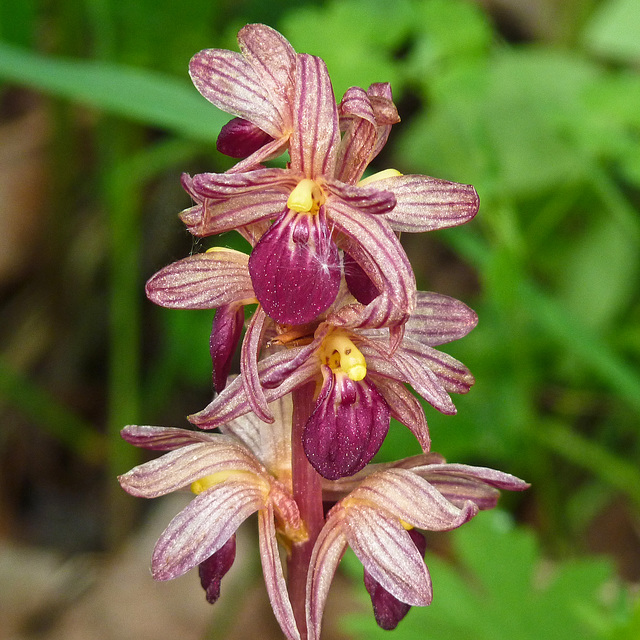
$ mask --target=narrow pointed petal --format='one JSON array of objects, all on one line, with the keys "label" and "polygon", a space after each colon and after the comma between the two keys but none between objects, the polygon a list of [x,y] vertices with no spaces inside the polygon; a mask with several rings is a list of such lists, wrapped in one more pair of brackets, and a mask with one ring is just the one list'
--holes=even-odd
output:
[{"label": "narrow pointed petal", "polygon": [[327,317],[327,322],[337,327],[352,328],[374,328],[387,327],[398,330],[388,334],[389,338],[387,351],[390,355],[396,350],[402,338],[403,332],[403,325],[409,315],[405,307],[397,304],[388,293],[384,292],[375,298],[367,305],[357,304],[350,304],[344,305]]},{"label": "narrow pointed petal", "polygon": [[171,427],[141,426],[130,425],[121,430],[121,435],[123,439],[129,443],[139,447],[151,450],[167,451],[180,448],[190,444],[194,444],[200,442],[216,442],[216,435],[179,428]]},{"label": "narrow pointed petal", "polygon": [[205,560],[219,550],[251,514],[265,506],[263,487],[243,482],[226,481],[202,493],[192,500],[170,523],[157,542],[152,557],[152,574],[154,579],[162,581],[172,579],[185,573]]},{"label": "narrow pointed petal", "polygon": [[290,172],[279,168],[263,168],[239,173],[203,173],[194,175],[192,187],[200,197],[216,200],[221,199],[235,198],[256,191],[264,192],[269,189],[274,189],[286,194],[296,185],[297,180]]},{"label": "narrow pointed petal", "polygon": [[452,503],[460,507],[466,500],[475,503],[480,510],[495,508],[499,497],[499,490],[523,491],[531,485],[509,474],[492,469],[458,464],[429,464],[424,466],[415,466],[411,469],[430,483]]},{"label": "narrow pointed petal", "polygon": [[212,309],[232,303],[255,298],[248,271],[248,256],[242,252],[226,249],[221,249],[187,257],[173,263],[162,269],[149,279],[146,285],[146,294],[151,301],[163,307],[187,309]]},{"label": "narrow pointed petal", "polygon": [[204,442],[191,444],[169,452],[158,458],[142,464],[117,478],[124,490],[137,497],[154,498],[188,486],[196,480],[220,471],[237,470],[260,474],[263,470],[253,455],[230,436],[215,434],[215,442]]},{"label": "narrow pointed petal", "polygon": [[338,180],[348,184],[354,184],[359,180],[367,166],[377,138],[377,134],[375,118],[369,98],[364,90],[358,87],[351,87],[345,94],[338,108],[341,121],[341,124],[345,119],[348,123],[347,128],[340,144],[336,165],[335,176]]},{"label": "narrow pointed petal", "polygon": [[227,170],[228,174],[245,172],[263,168],[262,163],[280,156],[285,152],[288,146],[288,133],[279,138],[274,139],[264,144],[249,156],[240,161]]},{"label": "narrow pointed petal", "polygon": [[467,393],[476,380],[466,366],[451,356],[447,354],[405,337],[401,346],[397,351],[395,355],[398,360],[403,360],[409,368],[413,366],[427,367],[436,375],[443,388],[448,392]]},{"label": "narrow pointed petal", "polygon": [[346,533],[349,544],[365,568],[372,577],[396,598],[410,605],[423,606],[430,604],[432,597],[432,589],[429,573],[423,559],[409,535],[399,522],[398,518],[390,516],[381,510],[359,504],[347,508]]},{"label": "narrow pointed petal", "polygon": [[435,293],[417,291],[416,307],[405,326],[405,333],[406,337],[432,347],[447,343],[465,337],[476,325],[478,320],[477,314],[463,303],[453,298]]},{"label": "narrow pointed petal", "polygon": [[405,354],[401,345],[391,357],[382,351],[381,347],[371,348],[370,344],[363,344],[359,347],[365,357],[370,371],[391,379],[401,382],[409,383],[426,401],[442,413],[453,416],[456,412],[455,407],[448,394],[436,375],[425,362],[412,356]]},{"label": "narrow pointed petal", "polygon": [[[260,379],[268,402],[272,402],[316,377],[318,373],[318,362],[304,360],[296,369],[291,370],[290,364],[295,354],[285,351],[272,355],[260,362],[258,366]],[[203,410],[195,414],[188,416],[189,421],[203,429],[212,429],[218,427],[228,421],[240,417],[252,410],[241,377],[237,377]]]},{"label": "narrow pointed petal", "polygon": [[460,526],[477,514],[477,507],[470,502],[464,504],[462,508],[458,508],[447,500],[435,487],[411,470],[396,468],[391,468],[367,477],[351,494],[351,498],[378,505],[402,520],[417,528],[436,531],[446,531]]},{"label": "narrow pointed petal", "polygon": [[394,230],[413,233],[430,231],[459,225],[469,221],[476,215],[479,207],[479,200],[475,189],[471,186],[419,175],[401,175],[380,180],[377,184],[378,188],[392,191],[396,197],[397,203],[394,209],[387,214],[386,218]]},{"label": "narrow pointed petal", "polygon": [[259,512],[259,540],[264,579],[273,612],[283,632],[288,640],[300,640],[300,635],[296,623],[288,593],[279,554],[274,523],[274,514],[272,505],[270,503]]},{"label": "narrow pointed petal", "polygon": [[402,383],[386,378],[370,375],[378,390],[385,399],[391,411],[391,416],[409,428],[418,441],[423,451],[427,453],[430,449],[431,442],[427,423],[422,406],[413,394]]},{"label": "narrow pointed petal", "polygon": [[216,392],[221,392],[225,387],[232,363],[232,360],[239,342],[244,324],[244,310],[242,304],[230,305],[224,305],[218,308],[213,320],[209,344],[213,371],[213,385]]},{"label": "narrow pointed petal", "polygon": [[294,129],[290,141],[291,168],[302,172],[306,178],[328,175],[333,175],[337,150],[340,140],[338,114],[330,79],[324,61],[317,57],[306,54],[297,54],[296,87],[294,102]]},{"label": "narrow pointed petal", "polygon": [[381,293],[386,293],[398,308],[409,314],[413,311],[415,304],[415,294],[416,288],[414,275],[403,248],[395,234],[381,216],[364,216],[355,209],[337,199],[332,199],[329,216],[335,228],[345,235],[340,241],[341,248],[348,252],[360,265]]},{"label": "narrow pointed petal", "polygon": [[199,564],[199,574],[201,585],[205,591],[206,599],[210,604],[214,604],[220,596],[221,580],[231,568],[235,559],[236,551],[236,539],[234,533],[226,543],[211,556]]},{"label": "narrow pointed petal", "polygon": [[379,186],[382,182],[369,186],[358,186],[346,184],[332,180],[327,180],[325,184],[326,191],[331,194],[329,205],[330,206],[334,199],[338,199],[344,204],[356,209],[364,214],[371,215],[378,215],[387,214],[396,206],[396,199],[394,193],[388,190],[385,190]]},{"label": "narrow pointed petal", "polygon": [[[385,630],[392,630],[396,628],[398,624],[407,614],[411,606],[397,599],[385,589],[365,570],[364,573],[364,583],[372,602],[375,618],[378,626]],[[426,546],[426,541],[423,535],[414,529],[410,529],[408,533],[420,553],[424,557]]]},{"label": "narrow pointed petal", "polygon": [[287,195],[273,190],[260,191],[256,190],[244,194],[240,196],[217,201],[200,197],[200,203],[182,212],[180,217],[190,233],[199,237],[205,237],[231,230],[265,220],[276,217],[282,212],[286,204]]},{"label": "narrow pointed petal", "polygon": [[305,425],[302,436],[305,454],[312,465],[322,477],[332,480],[354,474],[365,466],[378,451],[388,432],[390,416],[389,407],[374,385],[365,378],[357,382],[352,380],[342,373],[333,374],[328,367],[323,365],[324,383],[313,412]]},{"label": "narrow pointed petal", "polygon": [[377,125],[377,136],[375,145],[371,153],[369,161],[371,162],[380,152],[387,142],[391,129],[392,125],[401,121],[396,107],[393,101],[392,91],[390,83],[373,83],[368,88],[367,93],[372,105]]},{"label": "narrow pointed petal", "polygon": [[267,401],[260,383],[258,369],[258,358],[267,317],[262,307],[259,305],[255,312],[249,325],[243,341],[241,353],[241,374],[247,398],[254,413],[262,420],[266,422],[274,422],[274,417],[268,407]]},{"label": "narrow pointed petal", "polygon": [[251,64],[239,53],[216,49],[209,49],[200,52],[193,56],[189,64],[189,72],[194,85],[205,98],[223,111],[248,120],[274,138],[279,137],[284,127],[281,115],[273,102],[273,98],[262,83],[260,76]]},{"label": "narrow pointed petal", "polygon": [[242,28],[238,34],[238,41],[240,50],[245,58],[252,66],[260,78],[262,84],[271,98],[273,106],[279,112],[284,132],[292,127],[292,110],[296,65],[296,53],[288,41],[274,29],[263,24],[249,24]]},{"label": "narrow pointed petal", "polygon": [[341,274],[339,253],[324,219],[323,206],[318,214],[298,213],[288,210],[275,222],[254,248],[249,261],[249,270],[256,295],[267,314],[280,324],[302,325],[312,321],[333,303],[339,290]]},{"label": "narrow pointed petal", "polygon": [[344,509],[328,519],[318,537],[311,556],[307,581],[307,622],[308,640],[320,640],[321,622],[326,601],[333,577],[347,546],[347,541],[343,530],[344,524]]},{"label": "narrow pointed petal", "polygon": [[216,142],[216,147],[219,152],[233,158],[245,158],[254,153],[266,144],[274,139],[250,122],[242,118],[234,118],[222,127]]}]

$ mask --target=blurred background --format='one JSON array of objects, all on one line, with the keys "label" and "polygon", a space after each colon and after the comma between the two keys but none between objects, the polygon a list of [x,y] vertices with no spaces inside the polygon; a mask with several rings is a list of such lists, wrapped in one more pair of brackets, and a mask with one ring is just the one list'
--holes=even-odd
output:
[{"label": "blurred background", "polygon": [[[434,581],[434,604],[411,612],[392,635],[375,628],[357,560],[347,556],[325,615],[326,637],[450,640],[640,639],[640,295],[640,2],[636,0],[350,0],[288,2],[283,0],[134,0],[1,0],[0,13],[0,639],[186,640],[280,638],[266,601],[252,522],[241,528],[238,557],[215,608],[206,604],[194,571],[171,583],[153,584],[148,568],[154,541],[189,495],[148,502],[125,496],[114,479],[145,456],[119,439],[119,429],[130,423],[187,426],[185,417],[211,400],[211,373],[208,342],[212,313],[157,309],[144,298],[144,281],[163,265],[216,243],[236,247],[234,233],[194,243],[176,215],[191,203],[179,184],[180,172],[223,171],[232,163],[215,151],[216,134],[229,117],[205,101],[190,84],[186,64],[195,51],[212,47],[236,49],[235,34],[246,22],[264,22],[284,33],[297,50],[319,55],[327,62],[338,100],[348,86],[390,80],[402,119],[372,170],[389,167],[475,185],[482,201],[479,216],[463,228],[403,238],[421,288],[456,296],[478,311],[481,323],[467,338],[445,349],[469,366],[478,381],[468,396],[455,398],[459,415],[447,418],[426,407],[434,448],[452,461],[496,467],[532,482],[527,494],[503,495],[499,512],[483,514],[455,533],[428,536],[427,561]],[[394,425],[379,459],[415,454],[418,446],[405,428]]]}]

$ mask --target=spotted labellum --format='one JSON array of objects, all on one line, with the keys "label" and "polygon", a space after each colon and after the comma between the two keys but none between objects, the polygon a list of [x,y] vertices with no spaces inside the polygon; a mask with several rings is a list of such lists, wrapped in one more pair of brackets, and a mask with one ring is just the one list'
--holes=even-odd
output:
[{"label": "spotted labellum", "polygon": [[[210,48],[194,55],[188,68],[195,87],[205,99],[232,117],[218,135],[217,151],[238,161],[223,173],[182,174],[181,183],[193,203],[179,215],[189,232],[200,239],[236,230],[249,243],[244,253],[219,245],[168,264],[147,280],[146,297],[166,308],[210,310],[212,326],[208,345],[212,364],[212,401],[189,417],[191,429],[134,425],[123,428],[122,437],[133,445],[163,454],[119,476],[121,487],[133,496],[152,498],[189,488],[194,497],[160,535],[152,554],[151,571],[155,580],[170,580],[197,568],[207,602],[217,603],[225,582],[232,580],[236,532],[255,513],[264,580],[274,616],[288,640],[320,640],[323,612],[332,580],[345,550],[350,547],[361,563],[376,622],[382,629],[394,629],[414,606],[428,606],[434,594],[425,558],[431,553],[421,531],[450,531],[496,505],[501,490],[522,491],[527,483],[501,471],[451,463],[432,451],[426,412],[434,409],[447,416],[457,413],[451,394],[467,394],[475,380],[466,366],[439,348],[468,334],[477,324],[477,315],[463,303],[440,293],[417,291],[415,275],[399,239],[400,233],[421,233],[462,224],[476,216],[479,204],[474,187],[431,177],[370,168],[400,120],[388,82],[349,88],[337,103],[325,62],[312,54],[297,53],[283,35],[263,24],[250,24],[238,32],[239,52]],[[389,431],[392,417],[411,431],[423,453],[383,464],[374,461]],[[276,167],[264,163],[284,154],[288,157]],[[239,371],[232,370],[239,355]]]}]

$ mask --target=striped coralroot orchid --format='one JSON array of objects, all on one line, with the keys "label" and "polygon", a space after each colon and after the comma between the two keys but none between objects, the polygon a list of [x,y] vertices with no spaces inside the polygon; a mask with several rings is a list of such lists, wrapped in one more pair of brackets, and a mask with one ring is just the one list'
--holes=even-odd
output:
[{"label": "striped coralroot orchid", "polygon": [[[480,510],[494,508],[501,490],[520,491],[529,485],[511,475],[490,469],[449,463],[430,450],[430,437],[423,405],[413,392],[438,411],[449,416],[456,412],[450,393],[467,393],[475,380],[465,365],[436,348],[467,335],[477,324],[477,315],[463,303],[441,294],[417,291],[413,272],[398,236],[460,225],[476,215],[479,200],[472,186],[388,169],[363,177],[399,120],[388,83],[373,83],[367,90],[351,86],[337,105],[326,66],[319,57],[295,52],[283,36],[266,25],[247,25],[238,33],[239,53],[211,48],[194,55],[189,67],[194,85],[207,100],[234,117],[220,132],[217,150],[239,161],[226,172],[182,176],[182,184],[194,203],[180,215],[191,234],[202,237],[235,230],[250,243],[249,254],[218,246],[167,265],[148,280],[145,290],[150,301],[167,308],[215,310],[209,344],[213,367],[214,398],[205,408],[188,417],[196,430],[129,425],[121,434],[131,444],[165,454],[118,477],[123,488],[132,495],[151,498],[189,487],[196,496],[169,524],[152,553],[152,575],[157,580],[169,580],[197,567],[207,600],[214,604],[235,557],[235,531],[257,511],[263,575],[274,614],[288,640],[319,640],[323,612],[331,580],[348,545],[362,562],[377,624],[392,630],[412,607],[431,603],[431,581],[424,559],[426,544],[420,530],[446,531],[462,525]],[[382,464],[372,462],[389,430],[391,417],[406,425],[423,449],[420,455]],[[285,168],[267,167],[262,163],[289,152]],[[240,344],[240,375],[229,375]]]}]

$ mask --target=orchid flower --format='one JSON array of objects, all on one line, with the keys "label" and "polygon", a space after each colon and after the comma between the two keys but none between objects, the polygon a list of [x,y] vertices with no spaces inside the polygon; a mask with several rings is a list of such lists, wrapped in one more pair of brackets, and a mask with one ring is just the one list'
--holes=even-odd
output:
[{"label": "orchid flower", "polygon": [[[426,419],[419,403],[403,383],[408,383],[435,408],[445,414],[453,414],[457,411],[448,393],[467,393],[474,379],[464,364],[432,347],[464,336],[476,325],[476,314],[458,300],[432,293],[418,293],[415,312],[406,324],[403,338],[393,354],[388,353],[388,329],[352,329],[336,328],[327,321],[320,323],[303,345],[282,348],[259,362],[255,372],[248,371],[256,380],[247,384],[245,379],[237,378],[202,411],[188,418],[200,428],[211,429],[250,411],[255,404],[274,400],[312,381],[320,387],[315,406],[302,435],[305,452],[312,465],[324,478],[333,479],[354,474],[365,466],[378,451],[388,430],[390,417],[396,418],[413,432],[425,452],[429,450],[430,441]],[[289,335],[282,334],[274,340],[274,344],[287,345],[289,340],[305,342],[305,328],[298,328]],[[263,398],[253,399],[250,393],[258,393]]]},{"label": "orchid flower", "polygon": [[273,611],[287,637],[291,640],[300,640],[293,614],[279,557],[277,535],[293,543],[305,539],[307,534],[291,492],[291,468],[290,431],[291,408],[289,398],[273,403],[272,409],[278,418],[273,426],[261,428],[255,418],[242,418],[225,426],[222,434],[212,434],[168,427],[129,426],[122,430],[123,438],[136,446],[169,452],[159,458],[142,464],[118,478],[121,485],[130,495],[153,498],[190,486],[197,497],[172,520],[157,542],[152,557],[152,576],[159,581],[172,579],[199,565],[201,578],[210,598],[208,586],[219,581],[221,576],[229,567],[212,567],[212,564],[229,563],[235,553],[228,546],[240,524],[254,512],[258,512],[260,550],[265,581]]},{"label": "orchid flower", "polygon": [[461,526],[480,510],[494,507],[499,493],[497,489],[525,490],[529,485],[516,477],[490,469],[460,465],[448,465],[437,455],[429,454],[390,465],[372,465],[355,477],[325,484],[325,498],[332,490],[340,493],[350,486],[355,487],[331,509],[313,550],[307,584],[307,624],[309,640],[319,639],[322,614],[332,578],[348,545],[365,567],[365,583],[370,594],[378,622],[385,628],[394,628],[411,606],[424,606],[430,604],[432,597],[431,578],[423,561],[424,549],[413,528],[436,531],[445,531]]},{"label": "orchid flower", "polygon": [[[320,58],[297,53],[292,109],[294,126],[289,139],[290,162],[286,168],[253,168],[249,171],[233,170],[224,174],[203,173],[185,180],[200,202],[182,216],[191,233],[202,236],[240,228],[270,219],[275,220],[255,246],[248,264],[256,295],[268,315],[283,324],[306,324],[332,305],[338,292],[342,272],[338,248],[343,250],[365,273],[380,294],[371,304],[386,311],[387,321],[401,323],[414,308],[415,276],[392,227],[416,231],[460,224],[474,216],[479,206],[474,188],[420,176],[390,176],[357,183],[370,160],[379,152],[393,123],[399,121],[387,85],[375,84],[366,92],[355,87],[348,91],[338,111],[326,67]],[[192,66],[192,77],[199,88],[210,75],[210,67]],[[238,65],[238,85],[251,82],[252,73],[245,79]],[[347,128],[344,137],[340,136],[340,124]]]}]

